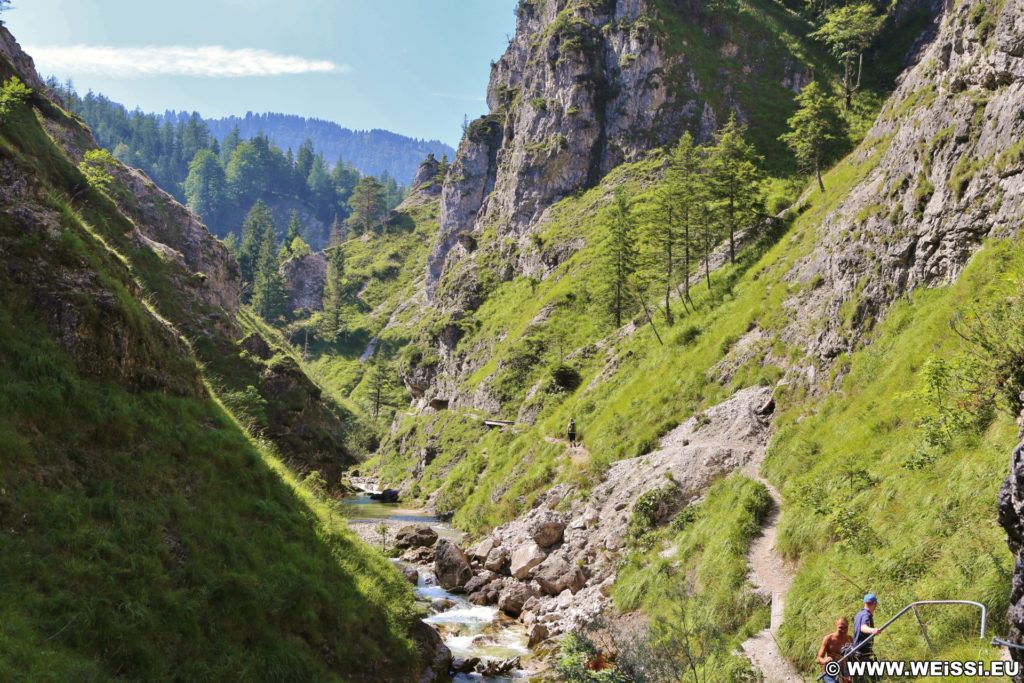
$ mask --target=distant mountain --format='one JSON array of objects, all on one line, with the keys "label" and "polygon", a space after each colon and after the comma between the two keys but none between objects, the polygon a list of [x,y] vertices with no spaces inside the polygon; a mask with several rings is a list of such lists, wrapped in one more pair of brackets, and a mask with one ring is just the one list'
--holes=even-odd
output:
[{"label": "distant mountain", "polygon": [[[221,142],[236,125],[243,139],[249,139],[263,132],[279,148],[297,150],[306,139],[312,140],[314,146],[333,165],[340,156],[363,174],[379,176],[386,172],[400,184],[409,185],[420,163],[432,151],[438,159],[445,154],[454,159],[454,148],[440,141],[415,139],[384,130],[355,131],[326,120],[277,113],[257,114],[250,112],[243,117],[231,116],[219,119],[204,119],[212,135]],[[175,120],[190,116],[183,112],[171,112],[167,116]]]}]

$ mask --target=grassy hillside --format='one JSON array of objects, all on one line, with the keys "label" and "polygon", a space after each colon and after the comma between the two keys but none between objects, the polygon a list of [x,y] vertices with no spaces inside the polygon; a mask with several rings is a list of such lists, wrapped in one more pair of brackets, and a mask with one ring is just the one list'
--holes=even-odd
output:
[{"label": "grassy hillside", "polygon": [[42,126],[67,121],[56,133],[76,130],[72,121],[49,101],[36,97],[0,121],[0,170],[5,188],[0,213],[0,357],[0,501],[0,679],[16,681],[211,680],[403,680],[414,677],[422,659],[409,635],[417,616],[408,587],[390,565],[369,550],[283,466],[270,444],[254,442],[223,405],[210,395],[188,343],[153,308],[173,318],[173,286],[184,274],[131,239],[132,223],[103,192],[91,187]]}]

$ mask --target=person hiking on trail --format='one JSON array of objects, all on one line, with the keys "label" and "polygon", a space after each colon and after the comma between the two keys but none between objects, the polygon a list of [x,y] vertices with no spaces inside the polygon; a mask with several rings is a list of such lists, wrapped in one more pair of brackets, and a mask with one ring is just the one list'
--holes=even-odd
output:
[{"label": "person hiking on trail", "polygon": [[[823,639],[817,655],[817,662],[824,667],[831,661],[839,662],[851,646],[853,639],[849,634],[849,622],[845,617],[841,617],[836,620],[834,632],[826,635]],[[832,675],[827,668],[823,671],[822,683],[849,683],[850,679],[845,673],[845,666],[840,674]]]},{"label": "person hiking on trail", "polygon": [[856,615],[854,623],[853,645],[856,658],[861,661],[874,659],[873,646],[875,637],[880,633],[880,629],[874,627],[873,614],[877,607],[877,598],[873,593],[869,593],[864,596],[864,606]]},{"label": "person hiking on trail", "polygon": [[576,447],[576,439],[577,433],[576,424],[574,418],[570,418],[567,428],[567,435],[570,447]]}]

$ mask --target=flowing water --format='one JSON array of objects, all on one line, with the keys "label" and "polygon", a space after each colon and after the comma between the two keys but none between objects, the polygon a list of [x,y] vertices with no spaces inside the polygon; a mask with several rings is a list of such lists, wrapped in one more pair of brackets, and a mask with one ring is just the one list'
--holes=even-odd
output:
[{"label": "flowing water", "polygon": [[[521,624],[510,619],[493,607],[476,605],[468,601],[465,596],[452,594],[438,585],[430,568],[418,566],[419,577],[415,595],[425,603],[441,600],[446,601],[444,609],[431,614],[423,620],[438,631],[455,658],[506,659],[519,656],[525,659],[528,654],[527,637]],[[435,530],[440,537],[461,541],[461,533],[423,511],[404,508],[400,503],[383,503],[371,499],[368,492],[344,498],[346,513],[351,524],[371,524],[383,521],[426,524]],[[518,676],[522,681],[521,672],[519,676],[515,674],[497,677],[484,677],[478,674],[455,674],[452,681],[466,683],[471,681],[497,683],[514,681]]]}]

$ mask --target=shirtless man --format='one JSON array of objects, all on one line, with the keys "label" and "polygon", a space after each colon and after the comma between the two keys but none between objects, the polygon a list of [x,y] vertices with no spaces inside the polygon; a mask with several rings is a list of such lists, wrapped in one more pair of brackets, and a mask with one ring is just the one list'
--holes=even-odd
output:
[{"label": "shirtless man", "polygon": [[[839,661],[843,656],[843,650],[852,644],[853,638],[848,634],[849,626],[848,621],[845,617],[841,617],[836,620],[836,631],[827,635],[823,639],[817,655],[817,660],[823,667],[830,661]],[[845,674],[845,666],[843,673],[836,675],[831,674],[828,669],[824,669],[823,683],[847,683],[851,680]]]}]

